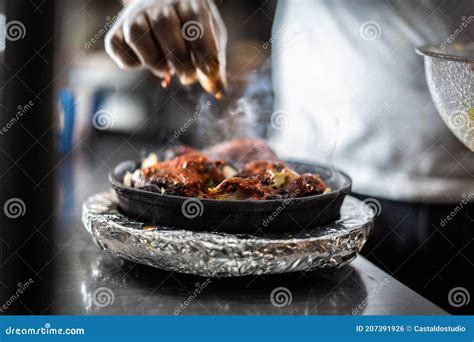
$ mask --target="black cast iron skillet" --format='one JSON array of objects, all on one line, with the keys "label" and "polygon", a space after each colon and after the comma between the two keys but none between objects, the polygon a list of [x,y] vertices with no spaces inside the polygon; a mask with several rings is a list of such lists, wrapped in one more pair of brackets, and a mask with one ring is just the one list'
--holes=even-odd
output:
[{"label": "black cast iron skillet", "polygon": [[286,162],[289,166],[299,173],[318,173],[333,191],[329,193],[299,198],[270,200],[220,200],[200,199],[170,195],[165,195],[124,185],[122,180],[126,172],[133,172],[140,164],[131,160],[119,164],[109,176],[110,182],[118,197],[119,210],[127,216],[151,224],[197,231],[211,231],[252,234],[257,233],[268,233],[307,229],[329,223],[339,219],[341,205],[346,195],[350,193],[351,187],[351,178],[344,173],[336,169],[318,165],[298,162]]}]

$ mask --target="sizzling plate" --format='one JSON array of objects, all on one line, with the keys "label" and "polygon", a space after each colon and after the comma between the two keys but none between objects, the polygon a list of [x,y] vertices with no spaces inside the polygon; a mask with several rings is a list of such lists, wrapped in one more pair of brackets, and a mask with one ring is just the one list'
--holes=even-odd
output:
[{"label": "sizzling plate", "polygon": [[311,226],[320,226],[337,220],[340,216],[340,209],[345,196],[351,192],[351,179],[341,171],[320,165],[297,162],[286,162],[289,166],[299,173],[318,173],[332,190],[330,193],[299,198],[270,200],[220,200],[200,199],[169,195],[164,195],[154,192],[125,186],[122,181],[126,172],[133,172],[137,167],[137,162],[131,161],[126,161],[119,164],[109,176],[109,180],[118,197],[118,207],[121,212],[131,218],[152,224],[170,227],[178,227],[196,231],[213,231],[233,233],[260,233],[281,232],[295,230],[304,230]]}]

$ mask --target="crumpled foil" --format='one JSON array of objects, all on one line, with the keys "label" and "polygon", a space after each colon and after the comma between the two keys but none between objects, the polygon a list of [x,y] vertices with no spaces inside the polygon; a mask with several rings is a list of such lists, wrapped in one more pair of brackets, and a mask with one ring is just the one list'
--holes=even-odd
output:
[{"label": "crumpled foil", "polygon": [[115,196],[111,191],[90,196],[83,204],[82,220],[85,227],[99,247],[120,257],[136,262],[167,270],[209,277],[227,277],[315,270],[319,268],[339,268],[354,260],[369,236],[373,226],[374,212],[367,204],[349,196],[345,200],[341,209],[341,219],[331,224],[321,227],[308,228],[307,230],[261,236],[212,232],[199,232],[150,226],[122,215],[117,209],[117,202]]}]

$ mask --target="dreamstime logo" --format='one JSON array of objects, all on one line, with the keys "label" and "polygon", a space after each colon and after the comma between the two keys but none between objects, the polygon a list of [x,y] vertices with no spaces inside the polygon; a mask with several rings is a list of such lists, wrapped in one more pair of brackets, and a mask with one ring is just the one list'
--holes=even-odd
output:
[{"label": "dreamstime logo", "polygon": [[203,27],[199,22],[192,20],[187,22],[182,26],[181,33],[183,38],[188,41],[194,41],[203,37]]},{"label": "dreamstime logo", "polygon": [[288,288],[284,287],[277,287],[271,292],[270,297],[270,301],[272,305],[279,308],[283,307],[288,306],[292,303],[292,294],[290,290]]},{"label": "dreamstime logo", "polygon": [[288,127],[289,121],[289,117],[288,112],[281,110],[277,110],[272,113],[270,121],[271,125],[274,129],[280,130],[285,128]]},{"label": "dreamstime logo", "polygon": [[370,20],[365,22],[360,26],[360,30],[359,33],[361,38],[368,41],[374,40],[380,38],[382,31],[382,30],[378,22]]},{"label": "dreamstime logo", "polygon": [[202,114],[208,112],[211,105],[211,101],[207,101],[207,102],[201,105],[196,105],[195,107],[195,111],[193,114],[193,116],[188,119],[178,130],[174,131],[174,132],[173,136],[177,139],[183,134],[184,134],[189,127],[196,121],[197,121]]},{"label": "dreamstime logo", "polygon": [[286,27],[287,26],[283,24],[280,28],[273,32],[270,38],[266,41],[262,43],[263,50],[264,49],[268,49],[279,37],[283,32]]},{"label": "dreamstime logo", "polygon": [[469,193],[467,194],[465,193],[461,195],[462,199],[456,207],[444,218],[440,221],[440,225],[441,227],[445,227],[459,212],[461,212],[464,207],[464,206],[468,205],[470,201],[474,198],[474,193]]},{"label": "dreamstime logo", "polygon": [[7,217],[13,219],[15,219],[21,216],[24,216],[26,212],[26,206],[24,202],[24,201],[19,198],[9,198],[4,204],[4,212]]},{"label": "dreamstime logo", "polygon": [[95,128],[99,130],[105,130],[113,126],[114,122],[114,120],[113,116],[111,112],[106,110],[100,110],[95,113],[94,114],[92,118],[92,123]]},{"label": "dreamstime logo", "polygon": [[187,299],[176,307],[174,311],[174,315],[178,315],[184,310],[202,293],[209,285],[212,281],[209,277],[204,282],[200,283],[199,282],[195,283],[195,289],[191,295],[187,297]]},{"label": "dreamstime logo", "polygon": [[30,278],[25,282],[23,283],[19,282],[17,285],[17,289],[6,301],[0,308],[0,312],[3,312],[7,310],[15,301],[19,299],[22,294],[34,283],[34,279]]},{"label": "dreamstime logo", "polygon": [[93,45],[101,39],[113,25],[116,21],[118,17],[117,15],[116,15],[112,17],[108,16],[106,17],[106,21],[103,27],[88,41],[84,44],[84,48],[86,49],[90,49]]},{"label": "dreamstime logo", "polygon": [[182,203],[181,209],[182,213],[185,217],[189,219],[193,219],[203,214],[204,208],[202,203],[199,199],[195,198],[190,198],[186,200]]},{"label": "dreamstime logo", "polygon": [[23,116],[25,114],[34,106],[34,102],[30,100],[30,101],[26,103],[23,105],[19,105],[17,106],[17,110],[14,116],[12,116],[8,122],[0,129],[0,135],[3,135],[7,133],[9,129],[13,127]]},{"label": "dreamstime logo", "polygon": [[17,20],[14,20],[7,23],[4,28],[4,34],[6,39],[10,41],[17,41],[24,38],[26,35],[26,29],[23,23]]},{"label": "dreamstime logo", "polygon": [[456,287],[452,289],[451,289],[448,294],[448,301],[450,305],[457,308],[463,306],[468,305],[470,301],[470,294],[466,288],[460,287]]},{"label": "dreamstime logo", "polygon": [[379,201],[373,198],[365,198],[360,204],[359,210],[361,215],[364,217],[370,217],[379,216],[382,210],[382,207]]},{"label": "dreamstime logo", "polygon": [[378,283],[374,288],[372,288],[370,292],[365,299],[352,310],[352,315],[356,315],[360,314],[360,313],[377,295],[382,294],[383,291],[387,284],[390,282],[388,278],[385,278],[382,282]]},{"label": "dreamstime logo", "polygon": [[385,100],[385,101],[373,109],[365,118],[361,123],[362,124],[358,127],[362,130],[365,129],[381,115],[386,111],[390,104],[388,100]]},{"label": "dreamstime logo", "polygon": [[459,110],[455,112],[449,117],[449,122],[451,127],[454,129],[462,129],[467,126],[469,121],[469,117],[467,113],[461,110]]},{"label": "dreamstime logo", "polygon": [[463,31],[468,28],[469,25],[473,22],[474,22],[474,15],[471,15],[468,17],[465,16],[461,17],[461,22],[458,28],[457,28],[440,44],[440,48],[443,50],[449,46],[449,45],[455,41],[456,37],[457,37],[462,34]]},{"label": "dreamstime logo", "polygon": [[267,227],[272,221],[276,219],[279,214],[286,208],[286,206],[290,205],[292,201],[293,200],[299,196],[300,192],[298,189],[293,193],[288,197],[289,198],[283,200],[283,203],[276,208],[269,216],[262,221],[262,226]]},{"label": "dreamstime logo", "polygon": [[106,287],[99,287],[93,292],[92,297],[92,303],[96,306],[102,308],[110,305],[113,304],[115,297],[113,292],[110,288]]}]

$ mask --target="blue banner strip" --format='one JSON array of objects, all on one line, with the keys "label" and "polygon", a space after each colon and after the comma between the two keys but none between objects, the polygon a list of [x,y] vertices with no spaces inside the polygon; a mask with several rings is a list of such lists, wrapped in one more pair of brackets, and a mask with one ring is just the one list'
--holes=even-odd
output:
[{"label": "blue banner strip", "polygon": [[167,316],[0,316],[0,342],[13,341],[117,341],[190,341],[194,342],[201,341],[209,342],[216,341],[274,342],[285,341],[295,342],[300,341],[328,341],[332,342],[347,341],[425,341],[474,342],[474,316],[306,316],[302,317],[288,316],[175,316],[171,317]]}]

